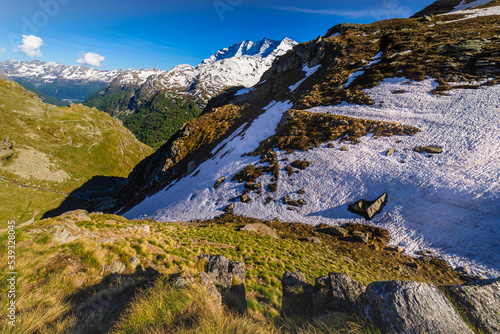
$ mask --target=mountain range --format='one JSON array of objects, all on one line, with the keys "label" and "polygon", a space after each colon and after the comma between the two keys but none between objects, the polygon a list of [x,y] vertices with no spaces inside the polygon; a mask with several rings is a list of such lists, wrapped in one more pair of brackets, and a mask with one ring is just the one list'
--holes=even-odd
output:
[{"label": "mountain range", "polygon": [[[209,219],[229,210],[241,215],[262,219],[275,219],[313,224],[354,221],[367,222],[347,210],[348,205],[361,198],[374,199],[382,193],[388,193],[390,201],[383,216],[373,222],[391,231],[394,241],[414,253],[428,249],[456,266],[467,266],[486,275],[498,274],[500,261],[491,242],[477,243],[484,230],[497,231],[499,212],[498,185],[494,171],[498,169],[498,130],[498,101],[494,103],[500,77],[498,2],[494,1],[475,8],[419,18],[387,20],[365,25],[339,24],[315,40],[297,45],[292,50],[277,59],[253,88],[230,91],[214,100],[201,116],[186,124],[164,145],[137,166],[128,179],[127,187],[105,204],[113,206],[101,210],[117,211],[129,218],[150,217],[159,221]],[[452,212],[458,212],[468,224],[462,226]],[[220,179],[226,181],[216,189],[212,186]],[[432,208],[432,214],[427,214],[423,207]],[[463,233],[457,233],[458,223]]]},{"label": "mountain range", "polygon": [[104,89],[88,98],[84,105],[95,107],[123,120],[125,126],[131,130],[141,141],[153,147],[158,147],[162,144],[186,122],[198,116],[211,98],[232,86],[244,88],[252,86],[258,82],[263,73],[270,68],[275,58],[285,53],[298,43],[287,38],[281,41],[276,41],[269,39],[264,39],[258,42],[244,41],[220,50],[196,66],[184,64],[175,67],[169,71],[162,71],[154,69],[129,71],[119,75]]},{"label": "mountain range", "polygon": [[[43,103],[38,96],[11,80],[0,79],[0,215],[8,217],[9,230],[0,231],[0,251],[7,252],[15,237],[16,263],[0,274],[5,289],[15,290],[15,326],[0,322],[1,333],[261,333],[265,334],[316,333],[500,333],[500,256],[498,251],[500,227],[500,99],[500,0],[439,0],[411,18],[386,20],[365,24],[339,23],[314,40],[298,44],[288,40],[238,43],[215,53],[197,66],[179,65],[170,71],[136,70],[121,73],[91,99],[116,117],[81,104],[59,107]],[[186,119],[163,145],[156,126]],[[132,128],[139,128],[160,147],[156,151],[138,141],[117,116]],[[0,307],[7,309],[12,304],[11,297],[0,299]]]},{"label": "mountain range", "polygon": [[125,70],[102,71],[81,65],[62,65],[55,62],[50,62],[46,63],[37,60],[27,61],[8,60],[0,63],[0,71],[9,77],[24,85],[30,86],[48,95],[61,100],[78,101],[83,101],[90,95],[96,91],[105,87],[113,79]]}]

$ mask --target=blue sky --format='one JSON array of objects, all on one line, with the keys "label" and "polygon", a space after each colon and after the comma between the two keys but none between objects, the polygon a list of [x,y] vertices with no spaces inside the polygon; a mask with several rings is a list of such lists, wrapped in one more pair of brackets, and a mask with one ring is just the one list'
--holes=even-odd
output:
[{"label": "blue sky", "polygon": [[[155,67],[167,70],[180,63],[195,65],[220,49],[245,39],[255,41],[264,38],[281,39],[288,37],[299,42],[307,41],[324,34],[332,26],[340,22],[367,23],[384,19],[409,16],[433,2],[433,0],[387,0],[379,2],[364,0],[342,1],[294,0],[281,1],[247,0],[198,0],[164,1],[146,0],[139,1],[123,0],[2,0],[0,15],[0,62],[7,59],[53,61],[70,65],[81,63],[99,65],[100,69]],[[23,42],[22,34],[30,37]]]}]

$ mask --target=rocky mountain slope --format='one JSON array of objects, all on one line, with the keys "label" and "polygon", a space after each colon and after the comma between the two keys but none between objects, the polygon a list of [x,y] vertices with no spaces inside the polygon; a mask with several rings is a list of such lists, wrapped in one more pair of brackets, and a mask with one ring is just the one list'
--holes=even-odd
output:
[{"label": "rocky mountain slope", "polygon": [[[112,186],[118,180],[127,176],[134,166],[152,152],[151,148],[139,142],[129,130],[125,129],[119,121],[102,112],[79,105],[72,105],[68,107],[59,107],[41,102],[37,96],[23,88],[17,83],[0,79],[0,198],[2,202],[0,209],[0,216],[5,218],[0,227],[4,228],[8,219],[13,219],[21,223],[33,218],[39,218],[49,211],[58,208],[63,201],[86,201],[85,197],[92,198],[94,191],[101,192]],[[72,192],[80,188],[79,194]]]},{"label": "rocky mountain slope", "polygon": [[[18,262],[16,269],[29,279],[20,279],[15,287],[18,295],[27,296],[17,301],[16,326],[14,330],[5,322],[0,323],[1,333],[154,333],[260,333],[264,334],[391,333],[497,333],[500,328],[500,280],[479,280],[453,270],[442,260],[427,256],[415,258],[402,254],[400,249],[384,246],[390,238],[388,232],[377,227],[349,224],[342,227],[310,226],[298,223],[286,223],[275,220],[267,222],[228,214],[206,221],[163,223],[146,220],[129,221],[119,216],[75,210],[54,218],[42,220],[16,230],[18,258],[31,260]],[[369,232],[372,236],[366,244],[358,235]],[[0,307],[8,308],[8,298],[2,298]],[[2,270],[0,279],[8,280],[7,270]],[[2,242],[0,250],[7,250],[6,242]],[[0,233],[1,240],[8,235]]]},{"label": "rocky mountain slope", "polygon": [[[213,100],[208,111],[187,124],[154,154],[140,163],[129,178],[127,188],[97,208],[122,213],[128,218],[149,217],[162,221],[214,218],[226,211],[255,218],[332,225],[354,222],[384,227],[390,231],[394,243],[405,247],[408,254],[426,253],[443,258],[456,267],[487,276],[498,276],[500,259],[497,254],[499,217],[498,147],[499,126],[498,101],[500,74],[499,0],[481,6],[432,17],[388,20],[365,25],[336,25],[323,37],[295,46],[292,51],[277,59],[258,84],[250,89],[231,91]],[[388,193],[387,204],[379,215],[369,222],[348,210],[348,206],[361,199],[374,200],[383,193]]]},{"label": "rocky mountain slope", "polygon": [[8,60],[0,63],[0,71],[2,71],[11,78],[23,84],[33,87],[50,96],[60,99],[84,101],[90,95],[103,88],[121,73],[127,70],[123,70],[103,71],[80,65],[62,65],[55,62],[46,63],[37,60],[27,61]]},{"label": "rocky mountain slope", "polygon": [[257,83],[264,72],[270,68],[275,58],[285,53],[295,45],[294,41],[287,39],[280,41],[265,39],[258,42],[244,41],[218,51],[195,67],[185,64],[179,65],[168,71],[161,71],[154,69],[132,71],[121,74],[110,83],[104,90],[93,95],[84,103],[88,106],[95,107],[123,120],[125,125],[142,141],[153,146],[161,145],[186,122],[199,115],[210,98],[220,93],[229,87],[234,86],[250,87]]}]

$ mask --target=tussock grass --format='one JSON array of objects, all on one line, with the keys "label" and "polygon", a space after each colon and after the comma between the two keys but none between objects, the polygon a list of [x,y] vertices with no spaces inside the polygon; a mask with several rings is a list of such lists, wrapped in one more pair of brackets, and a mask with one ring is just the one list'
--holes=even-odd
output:
[{"label": "tussock grass", "polygon": [[[285,271],[302,271],[311,285],[315,278],[331,272],[342,272],[366,284],[374,281],[395,279],[427,281],[445,284],[457,284],[461,282],[451,269],[434,265],[432,261],[419,263],[419,270],[403,270],[406,262],[414,260],[397,253],[381,250],[385,234],[372,231],[373,244],[367,245],[352,242],[320,232],[322,228],[274,221],[266,222],[227,214],[209,221],[168,224],[149,221],[129,221],[119,216],[91,213],[91,221],[77,221],[71,218],[58,217],[37,222],[17,230],[18,318],[23,324],[14,329],[2,326],[2,332],[13,333],[257,333],[332,333],[332,327],[339,333],[363,333],[369,326],[351,318],[340,315],[315,320],[284,319],[280,317],[282,295],[281,278]],[[245,263],[248,314],[242,315],[233,314],[225,309],[216,310],[206,292],[196,287],[182,290],[172,288],[168,280],[172,275],[181,273],[184,277],[196,277],[197,273],[204,270],[205,263],[199,260],[199,254],[219,254]],[[57,244],[52,237],[55,227],[75,223],[79,228],[80,238],[65,244]],[[280,238],[276,239],[263,235],[238,231],[239,227],[250,223],[265,223],[274,229]],[[110,274],[109,269],[114,261],[120,261],[126,265],[124,274]],[[139,258],[142,267],[158,274],[136,271],[129,262],[132,257]],[[313,244],[302,240],[307,236],[316,236],[322,240],[322,244]],[[0,252],[5,255],[6,233],[0,235]],[[0,294],[7,290],[4,273],[0,277]],[[151,232],[147,235],[136,228],[143,224],[149,224]],[[0,269],[5,272],[6,258],[1,256]],[[349,230],[370,227],[346,226]],[[0,307],[6,307],[6,299],[1,299]]]}]

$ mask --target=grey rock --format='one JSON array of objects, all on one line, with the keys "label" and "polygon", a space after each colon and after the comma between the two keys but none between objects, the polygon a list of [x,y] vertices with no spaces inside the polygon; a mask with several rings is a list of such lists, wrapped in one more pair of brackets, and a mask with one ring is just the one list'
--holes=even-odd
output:
[{"label": "grey rock", "polygon": [[395,153],[396,149],[396,147],[392,147],[394,148],[389,149],[386,153],[386,154],[384,155],[389,156]]},{"label": "grey rock", "polygon": [[390,246],[386,248],[387,250],[396,252],[401,253],[403,253],[405,250],[405,248],[401,246],[397,245],[398,246]]},{"label": "grey rock", "polygon": [[277,239],[278,237],[275,232],[272,228],[264,224],[260,223],[256,223],[252,224],[248,224],[241,228],[240,231],[248,231],[257,233],[262,234],[264,234]]},{"label": "grey rock", "polygon": [[200,258],[208,260],[205,272],[219,293],[220,293],[221,299],[227,306],[240,313],[244,313],[247,309],[245,281],[245,273],[244,264],[240,262],[230,261],[223,255],[201,255]]},{"label": "grey rock", "polygon": [[126,267],[123,263],[119,261],[116,261],[112,263],[110,267],[110,273],[114,273],[121,274],[125,271]]},{"label": "grey rock", "polygon": [[500,279],[483,280],[471,282],[463,285],[453,286],[446,287],[447,292],[451,295],[452,299],[458,304],[461,309],[465,310],[468,319],[480,329],[487,333],[500,333]]},{"label": "grey rock", "polygon": [[231,287],[232,277],[229,273],[229,260],[225,256],[219,255],[211,256],[208,263],[205,271],[210,277],[213,283],[223,292],[227,291]]},{"label": "grey rock", "polygon": [[460,43],[453,48],[454,51],[457,52],[469,51],[480,52],[485,44],[487,43],[487,41],[479,40],[467,40]]},{"label": "grey rock", "polygon": [[288,272],[288,271],[283,274],[282,281],[283,296],[282,299],[282,309],[281,311],[282,315],[293,315],[297,314],[302,315],[309,311],[312,299],[312,288],[308,285],[304,275],[300,272]]},{"label": "grey rock", "polygon": [[358,299],[359,314],[388,333],[409,334],[431,333],[442,334],[469,334],[473,333],[443,293],[434,284],[418,282],[388,281],[371,283],[366,290]]},{"label": "grey rock", "polygon": [[286,290],[287,292],[299,290],[304,287],[307,283],[306,279],[303,273],[301,272],[292,272],[286,271],[288,272],[285,272],[282,278],[282,282],[283,290]]},{"label": "grey rock", "polygon": [[252,202],[252,200],[248,195],[244,194],[240,196],[240,201],[243,203],[247,203]]},{"label": "grey rock", "polygon": [[316,291],[313,296],[313,300],[314,308],[319,311],[323,309],[327,309],[336,312],[345,312],[354,313],[356,309],[356,301],[361,294],[365,292],[366,288],[363,284],[353,280],[346,274],[340,273],[329,273],[328,275],[316,279],[315,284],[315,289]]},{"label": "grey rock", "polygon": [[384,193],[375,200],[374,201],[360,200],[354,203],[348,205],[348,210],[353,213],[358,214],[362,216],[367,220],[371,220],[379,213],[380,213],[387,202],[388,194]]},{"label": "grey rock", "polygon": [[325,232],[334,236],[344,237],[347,235],[348,231],[342,227],[334,226],[335,227],[331,227],[325,230]]},{"label": "grey rock", "polygon": [[222,297],[221,295],[215,286],[208,274],[204,272],[200,272],[199,275],[200,276],[200,280],[202,283],[207,289],[209,293],[215,300],[217,306],[221,306],[222,304]]},{"label": "grey rock", "polygon": [[232,203],[230,204],[225,208],[222,210],[227,213],[232,212],[235,206],[235,205],[236,204]]},{"label": "grey rock", "polygon": [[365,232],[358,231],[354,231],[353,233],[354,239],[355,241],[364,243],[368,243],[369,239],[369,233]]},{"label": "grey rock", "polygon": [[430,145],[432,146],[427,146],[423,147],[424,152],[428,153],[437,154],[442,153],[443,149],[441,148],[443,147],[435,146]]},{"label": "grey rock", "polygon": [[72,222],[67,222],[62,225],[57,225],[52,228],[52,240],[57,243],[63,244],[71,242],[81,237],[82,232],[81,229]]},{"label": "grey rock", "polygon": [[219,177],[213,187],[215,189],[217,189],[224,181],[225,183],[225,177],[220,177],[220,179]]},{"label": "grey rock", "polygon": [[305,192],[305,190],[304,189],[300,189],[296,192],[299,194],[304,194]]},{"label": "grey rock", "polygon": [[320,239],[316,237],[306,237],[305,240],[312,243],[316,244],[320,244],[322,243]]}]

